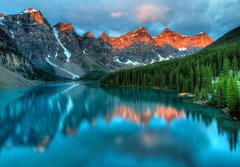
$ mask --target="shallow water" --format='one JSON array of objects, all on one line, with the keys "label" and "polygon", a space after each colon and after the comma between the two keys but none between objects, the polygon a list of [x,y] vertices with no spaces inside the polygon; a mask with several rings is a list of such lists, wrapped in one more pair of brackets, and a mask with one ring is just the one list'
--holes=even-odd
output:
[{"label": "shallow water", "polygon": [[61,83],[49,84],[28,88],[4,89],[0,91],[0,167],[7,167],[15,166],[22,167],[74,167],[85,166],[98,167],[107,166],[111,167],[126,166],[179,166],[240,166],[239,126],[215,109],[192,104],[177,98],[175,94],[155,90],[126,88],[116,89],[100,89],[96,83],[75,83]]}]

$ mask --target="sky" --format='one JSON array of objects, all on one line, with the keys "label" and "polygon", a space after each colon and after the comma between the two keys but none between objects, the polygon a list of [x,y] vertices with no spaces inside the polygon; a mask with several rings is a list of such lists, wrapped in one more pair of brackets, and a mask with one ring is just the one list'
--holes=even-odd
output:
[{"label": "sky", "polygon": [[168,28],[185,35],[194,35],[200,32],[208,33],[212,38],[217,39],[232,29],[240,25],[240,0],[1,0],[0,12],[7,14],[13,14],[20,13],[23,9],[32,7],[41,11],[44,17],[48,20],[51,25],[55,25],[59,22],[68,22],[72,23],[77,33],[81,35],[90,30],[96,37],[100,36],[102,32],[106,32],[111,36],[119,36],[142,26],[146,27],[152,36],[156,36],[166,28]]}]

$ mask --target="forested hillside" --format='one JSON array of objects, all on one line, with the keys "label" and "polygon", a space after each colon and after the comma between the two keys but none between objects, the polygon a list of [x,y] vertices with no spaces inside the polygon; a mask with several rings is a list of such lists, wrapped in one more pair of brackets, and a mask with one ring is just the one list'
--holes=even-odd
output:
[{"label": "forested hillside", "polygon": [[[196,94],[196,99],[209,99],[210,95],[212,102],[219,107],[226,107],[230,102],[238,109],[232,109],[234,112],[239,109],[239,94],[237,86],[238,74],[240,67],[240,27],[239,27],[231,31],[203,50],[193,55],[187,57],[160,62],[151,65],[121,71],[110,74],[101,80],[101,85],[108,87],[130,86],[147,87],[153,87],[181,92],[191,92]],[[231,91],[237,92],[234,95]],[[230,107],[228,107],[230,112]]]}]

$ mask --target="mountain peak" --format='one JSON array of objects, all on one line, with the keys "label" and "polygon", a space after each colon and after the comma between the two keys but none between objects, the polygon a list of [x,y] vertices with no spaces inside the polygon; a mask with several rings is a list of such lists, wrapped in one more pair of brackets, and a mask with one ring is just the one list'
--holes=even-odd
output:
[{"label": "mountain peak", "polygon": [[165,35],[166,34],[174,34],[177,35],[175,34],[182,35],[180,34],[179,34],[173,31],[169,28],[165,28],[161,34]]},{"label": "mountain peak", "polygon": [[40,11],[33,8],[28,8],[24,10],[23,10],[22,14],[30,14],[30,16],[34,18],[35,21],[41,24],[45,24],[44,18],[43,17]]},{"label": "mountain peak", "polygon": [[82,36],[87,37],[95,38],[94,34],[91,32],[87,32]]},{"label": "mountain peak", "polygon": [[105,32],[103,32],[100,37],[109,37],[107,33]]},{"label": "mountain peak", "polygon": [[166,28],[162,31],[165,32],[171,32],[173,31],[169,28]]},{"label": "mountain peak", "polygon": [[140,27],[137,29],[131,32],[138,33],[142,33],[149,34],[146,28],[142,26],[143,27]]},{"label": "mountain peak", "polygon": [[109,37],[107,33],[105,32],[103,32],[100,37],[102,39],[103,39],[104,42],[108,42],[109,41]]},{"label": "mountain peak", "polygon": [[56,27],[58,31],[74,31],[74,29],[71,23],[66,23],[60,22],[53,27]]}]

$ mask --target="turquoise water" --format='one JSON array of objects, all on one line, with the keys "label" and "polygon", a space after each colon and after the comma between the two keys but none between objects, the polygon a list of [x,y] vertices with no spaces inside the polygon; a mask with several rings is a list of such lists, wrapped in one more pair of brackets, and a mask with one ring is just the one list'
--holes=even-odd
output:
[{"label": "turquoise water", "polygon": [[102,167],[106,166],[113,167],[127,166],[131,167],[152,166],[194,166],[198,167],[205,166],[240,166],[239,126],[217,110],[189,103],[182,99],[178,99],[175,94],[155,90],[123,88],[119,89],[100,89],[96,83],[61,83],[49,84],[28,88],[5,89],[0,91],[0,167],[78,167],[82,166],[97,167]]}]

